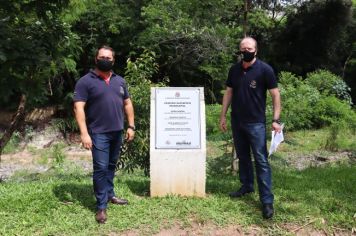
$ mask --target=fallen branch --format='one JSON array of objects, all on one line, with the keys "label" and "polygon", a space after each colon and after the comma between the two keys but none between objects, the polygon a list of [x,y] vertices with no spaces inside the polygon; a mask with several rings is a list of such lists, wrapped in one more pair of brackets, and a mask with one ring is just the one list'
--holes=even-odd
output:
[{"label": "fallen branch", "polygon": [[336,229],[342,231],[349,231],[346,229],[344,229],[333,226],[330,226],[334,229]]},{"label": "fallen branch", "polygon": [[305,227],[316,221],[318,219],[315,219],[305,224],[304,225],[297,228],[291,231],[292,232],[296,232]]},{"label": "fallen branch", "polygon": [[25,117],[25,111],[26,99],[26,95],[22,94],[17,111],[13,116],[12,121],[8,129],[6,129],[4,133],[0,139],[0,164],[1,162],[1,155],[6,145],[11,138],[12,134],[20,127],[23,122]]}]

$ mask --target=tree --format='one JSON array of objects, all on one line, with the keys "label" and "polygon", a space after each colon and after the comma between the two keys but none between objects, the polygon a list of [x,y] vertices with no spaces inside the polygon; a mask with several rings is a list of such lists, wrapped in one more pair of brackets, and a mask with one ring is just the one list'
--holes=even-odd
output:
[{"label": "tree", "polygon": [[158,65],[155,60],[155,53],[147,50],[134,60],[128,59],[125,73],[125,77],[131,97],[134,103],[135,115],[135,123],[137,130],[136,129],[135,139],[130,143],[124,143],[125,148],[120,160],[121,167],[129,171],[132,171],[137,168],[142,168],[147,176],[149,173],[150,159],[149,155],[150,155],[149,147],[150,143],[150,133],[149,135],[150,123],[149,117],[150,111],[150,102],[151,86],[163,86],[163,83],[158,84],[154,84],[151,82],[151,78],[158,70]]},{"label": "tree", "polygon": [[351,0],[314,0],[304,2],[295,14],[292,12],[288,14],[286,24],[274,40],[272,55],[274,64],[280,70],[287,70],[300,75],[304,75],[309,72],[319,69],[329,69],[335,73],[340,74],[346,54],[350,47],[348,43],[345,44],[346,30],[351,21]]},{"label": "tree", "polygon": [[356,29],[356,1],[353,1],[353,8],[352,6],[353,11],[352,22],[348,25],[347,32],[347,36],[345,41],[347,46],[345,47],[348,49],[345,58],[343,66],[342,75],[341,74],[342,77],[351,88],[351,94],[353,101],[354,104],[356,104],[356,33],[355,35]]},{"label": "tree", "polygon": [[133,52],[140,54],[143,50],[134,48],[134,44],[133,43],[142,29],[141,18],[141,10],[142,8],[148,0],[137,0],[133,1],[117,0],[107,0],[103,1],[91,0],[87,0],[85,6],[81,5],[84,4],[79,0],[75,0],[79,2],[74,6],[79,5],[80,10],[74,17],[70,11],[66,14],[72,17],[70,17],[73,32],[80,36],[83,52],[80,57],[79,66],[81,74],[85,74],[88,70],[92,68],[94,60],[94,55],[97,48],[103,45],[110,45],[116,52],[116,61],[114,70],[118,73],[122,74],[125,72],[126,60]]},{"label": "tree", "polygon": [[10,127],[1,138],[0,143],[0,154],[12,134],[21,124],[24,118],[25,111],[27,106],[37,106],[46,103],[54,89],[51,84],[64,71],[69,71],[73,69],[74,60],[76,47],[73,44],[75,37],[70,30],[70,26],[61,20],[58,16],[63,8],[68,4],[68,0],[58,0],[54,1],[46,0],[41,1],[37,0],[28,1],[22,0],[14,1],[0,1],[0,16],[7,16],[0,19],[0,62],[0,91],[2,95],[2,99],[0,105],[14,105],[14,101],[19,102],[18,111],[13,120]]},{"label": "tree", "polygon": [[236,38],[232,37],[238,32],[242,32],[242,28],[230,21],[235,11],[236,6],[240,6],[243,2],[234,0],[224,1],[216,1],[210,0],[206,1],[192,0],[179,1],[175,0],[167,0],[163,1],[153,0],[142,11],[145,29],[140,34],[136,46],[150,49],[157,53],[157,61],[159,64],[159,73],[156,77],[156,81],[161,81],[164,77],[169,77],[169,86],[203,86],[206,88],[207,102],[215,102],[218,100],[215,96],[219,94],[228,71],[236,46]]}]

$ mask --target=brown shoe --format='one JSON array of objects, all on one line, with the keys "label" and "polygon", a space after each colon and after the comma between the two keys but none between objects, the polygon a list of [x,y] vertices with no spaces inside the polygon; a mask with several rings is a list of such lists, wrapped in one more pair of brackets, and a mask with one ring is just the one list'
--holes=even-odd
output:
[{"label": "brown shoe", "polygon": [[128,200],[124,199],[121,199],[116,197],[112,197],[109,201],[110,202],[113,204],[120,205],[126,205],[128,204]]},{"label": "brown shoe", "polygon": [[100,224],[104,224],[106,222],[107,218],[106,209],[99,209],[96,213],[96,214],[95,218],[98,223]]}]

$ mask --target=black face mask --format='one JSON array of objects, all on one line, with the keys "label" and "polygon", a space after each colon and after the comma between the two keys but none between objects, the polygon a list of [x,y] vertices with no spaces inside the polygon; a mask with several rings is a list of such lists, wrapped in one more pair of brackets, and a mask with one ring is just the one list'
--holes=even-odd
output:
[{"label": "black face mask", "polygon": [[244,51],[242,52],[243,58],[242,60],[246,62],[251,62],[255,57],[255,52],[252,52]]},{"label": "black face mask", "polygon": [[113,66],[113,61],[111,61],[104,59],[97,59],[96,66],[100,71],[107,72],[111,70]]}]

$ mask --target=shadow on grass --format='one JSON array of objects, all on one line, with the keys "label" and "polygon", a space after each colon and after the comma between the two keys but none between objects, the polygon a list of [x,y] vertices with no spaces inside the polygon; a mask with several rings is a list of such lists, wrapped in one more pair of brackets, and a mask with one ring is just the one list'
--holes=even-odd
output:
[{"label": "shadow on grass", "polygon": [[87,208],[91,211],[94,212],[96,211],[94,195],[93,194],[93,189],[92,185],[88,184],[67,183],[54,187],[53,192],[58,199],[65,204],[72,204],[70,203],[78,202],[83,206]]},{"label": "shadow on grass", "polygon": [[[228,193],[236,191],[240,188],[239,173],[233,173],[231,166],[232,160],[230,154],[225,154],[218,157],[211,159],[207,159],[207,169],[206,192],[209,194],[218,195],[219,197],[230,198]],[[259,212],[261,208],[261,202],[260,204],[257,188],[257,182],[255,187],[256,189],[255,193],[249,194],[244,196],[240,198],[234,198],[230,201],[237,201],[242,203],[248,206],[249,211],[254,212]]]},{"label": "shadow on grass", "polygon": [[227,194],[232,191],[237,190],[239,183],[238,175],[233,175],[231,168],[231,157],[224,154],[218,157],[211,159],[207,159],[207,174],[206,189],[207,193],[216,194]]},{"label": "shadow on grass", "polygon": [[150,195],[150,182],[148,179],[142,180],[135,180],[130,179],[123,181],[128,187],[132,193],[138,196],[145,197],[149,197]]}]

